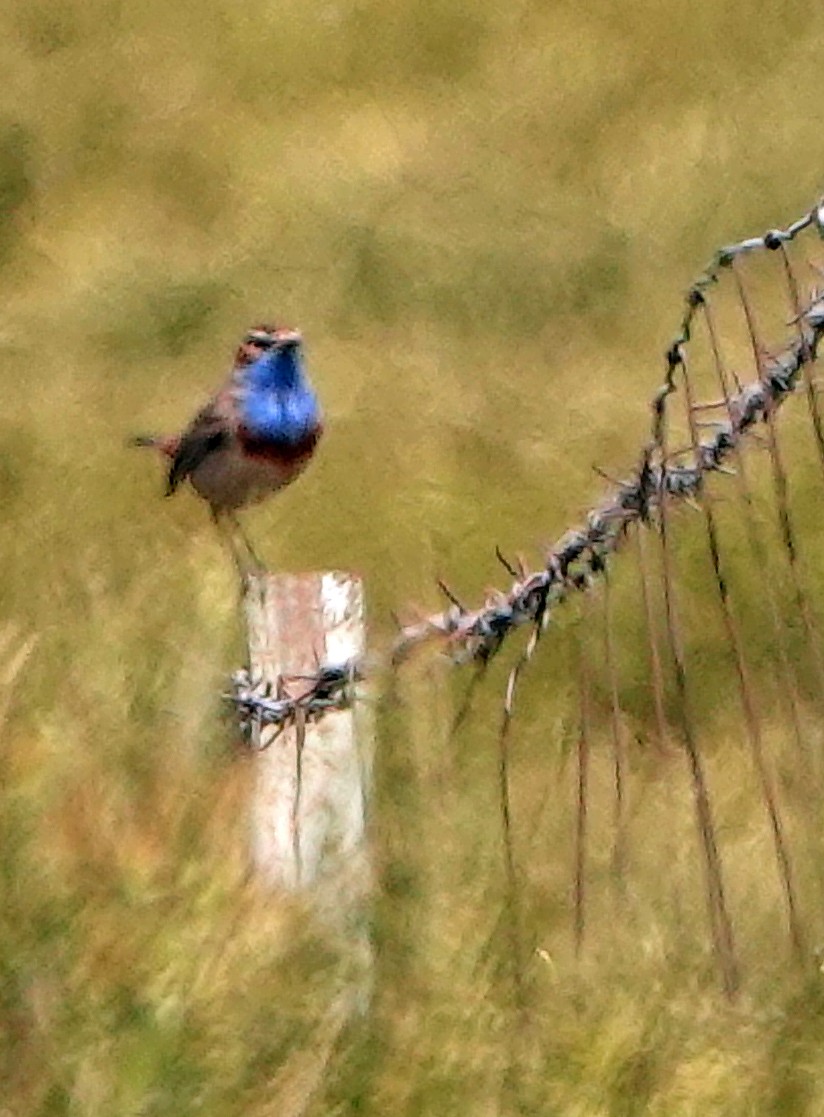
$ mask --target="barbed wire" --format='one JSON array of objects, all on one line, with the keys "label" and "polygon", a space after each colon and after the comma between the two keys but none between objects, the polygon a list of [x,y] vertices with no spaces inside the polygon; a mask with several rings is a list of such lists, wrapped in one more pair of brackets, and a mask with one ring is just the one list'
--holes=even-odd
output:
[{"label": "barbed wire", "polygon": [[[667,350],[665,379],[651,399],[652,422],[651,441],[643,447],[635,470],[623,480],[611,481],[612,492],[586,514],[584,526],[567,530],[548,551],[543,568],[531,571],[522,564],[515,566],[496,548],[497,558],[514,580],[507,591],[493,591],[479,608],[467,608],[443,582],[438,583],[450,606],[411,624],[401,625],[387,660],[397,666],[419,645],[439,640],[453,663],[489,662],[515,630],[530,624],[534,632],[515,670],[516,674],[533,652],[554,611],[571,593],[585,591],[606,572],[607,564],[634,523],[651,524],[665,500],[694,501],[709,474],[735,472],[726,463],[755,425],[766,421],[797,388],[801,371],[815,360],[824,329],[824,291],[814,290],[794,320],[798,336],[780,352],[758,361],[758,377],[717,403],[697,405],[702,409],[725,408],[725,418],[703,424],[713,430],[693,447],[665,457],[662,451],[667,399],[676,391],[676,375],[683,364],[695,314],[707,301],[707,292],[739,257],[758,251],[775,252],[811,226],[824,239],[824,202],[822,198],[813,209],[786,227],[721,247],[688,289],[680,327]],[[237,706],[244,729],[264,725],[286,726],[299,718],[316,719],[331,710],[348,708],[354,700],[356,684],[367,674],[361,659],[320,665],[314,673],[298,677],[308,685],[297,698],[287,695],[286,677],[272,687],[240,670],[232,677],[233,691],[225,697]],[[506,705],[511,706],[514,683],[511,679]],[[689,454],[688,462],[673,460]]]},{"label": "barbed wire", "polygon": [[[235,705],[241,730],[248,739],[260,739],[253,731],[265,725],[278,727],[279,732],[274,734],[267,745],[277,738],[278,733],[301,717],[307,722],[315,721],[329,711],[349,709],[353,704],[356,694],[356,684],[366,676],[361,658],[339,664],[322,664],[311,674],[279,676],[275,683],[268,682],[261,673],[245,669],[238,670],[231,677],[232,691],[222,696]],[[295,696],[287,694],[288,688],[301,681],[308,684],[303,692]]]}]

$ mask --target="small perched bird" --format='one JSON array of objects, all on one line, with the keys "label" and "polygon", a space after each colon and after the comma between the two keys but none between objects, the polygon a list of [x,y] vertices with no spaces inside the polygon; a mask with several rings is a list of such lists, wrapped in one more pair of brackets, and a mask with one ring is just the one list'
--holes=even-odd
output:
[{"label": "small perched bird", "polygon": [[[166,495],[172,495],[186,478],[209,506],[214,521],[221,528],[230,527],[229,542],[242,575],[262,567],[240,529],[235,514],[239,509],[261,500],[292,482],[309,463],[322,433],[321,411],[304,367],[302,337],[298,330],[262,325],[249,330],[237,351],[229,380],[196,415],[182,434],[166,436],[137,435],[131,445],[155,447],[169,462]],[[233,533],[241,538],[244,554],[238,551]]]}]

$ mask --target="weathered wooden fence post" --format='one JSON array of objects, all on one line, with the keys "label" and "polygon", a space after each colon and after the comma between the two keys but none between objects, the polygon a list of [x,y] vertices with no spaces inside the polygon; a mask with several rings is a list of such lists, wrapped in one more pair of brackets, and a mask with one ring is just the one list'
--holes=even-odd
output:
[{"label": "weathered wooden fence post", "polygon": [[[366,840],[366,817],[373,747],[370,718],[359,702],[342,709],[329,708],[316,718],[299,716],[284,727],[265,725],[253,728],[254,771],[251,811],[251,849],[254,870],[271,887],[305,894],[325,927],[337,937],[359,972],[353,997],[364,1008],[371,982],[371,948],[365,912],[371,885],[371,866]],[[302,574],[262,574],[248,580],[244,603],[248,635],[250,669],[281,697],[294,699],[307,692],[319,665],[341,665],[362,659],[365,648],[362,582],[348,573],[333,572]]]}]

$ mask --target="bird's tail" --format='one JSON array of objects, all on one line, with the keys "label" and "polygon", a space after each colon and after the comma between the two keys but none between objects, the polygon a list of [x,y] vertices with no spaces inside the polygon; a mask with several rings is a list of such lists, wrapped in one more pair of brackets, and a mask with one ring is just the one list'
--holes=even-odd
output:
[{"label": "bird's tail", "polygon": [[142,434],[130,436],[126,443],[128,447],[158,447],[161,441],[157,435]]},{"label": "bird's tail", "polygon": [[156,449],[167,458],[174,458],[177,453],[180,441],[179,436],[170,436],[142,434],[131,437],[126,444],[131,447],[148,447]]}]

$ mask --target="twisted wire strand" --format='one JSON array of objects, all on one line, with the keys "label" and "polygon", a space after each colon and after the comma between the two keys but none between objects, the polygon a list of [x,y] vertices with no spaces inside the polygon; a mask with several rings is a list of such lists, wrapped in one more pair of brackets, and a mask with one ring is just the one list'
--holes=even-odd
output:
[{"label": "twisted wire strand", "polygon": [[[356,686],[365,676],[363,664],[360,660],[352,660],[339,664],[321,664],[314,673],[291,676],[280,676],[274,684],[266,682],[261,675],[252,673],[247,669],[239,669],[231,677],[232,690],[222,697],[234,704],[242,733],[250,740],[256,739],[251,730],[264,725],[278,726],[280,731],[271,738],[276,740],[281,731],[301,717],[307,722],[315,721],[330,711],[338,711],[351,708],[356,698]],[[307,683],[303,692],[294,697],[286,693],[288,687],[301,682]]]},{"label": "twisted wire strand", "polygon": [[548,552],[545,568],[518,578],[507,592],[494,593],[479,610],[468,610],[454,603],[448,609],[402,628],[393,648],[393,662],[400,662],[416,645],[434,638],[444,638],[452,658],[459,662],[492,657],[512,630],[537,618],[546,626],[552,610],[573,590],[587,590],[593,579],[604,572],[608,556],[615,551],[631,525],[637,521],[647,522],[659,506],[662,490],[667,499],[695,498],[709,473],[732,473],[725,463],[745,435],[796,390],[804,365],[814,361],[824,329],[824,291],[816,291],[799,316],[797,338],[780,353],[764,360],[762,375],[730,396],[728,417],[713,424],[713,432],[700,441],[689,464],[654,460],[656,448],[660,445],[668,398],[676,389],[676,373],[683,363],[695,313],[705,303],[705,293],[737,256],[760,249],[775,250],[813,224],[824,236],[824,202],[785,229],[772,231],[720,249],[689,290],[680,329],[667,351],[665,381],[652,397],[652,442],[643,448],[637,470],[586,515],[585,526],[567,531]]}]

